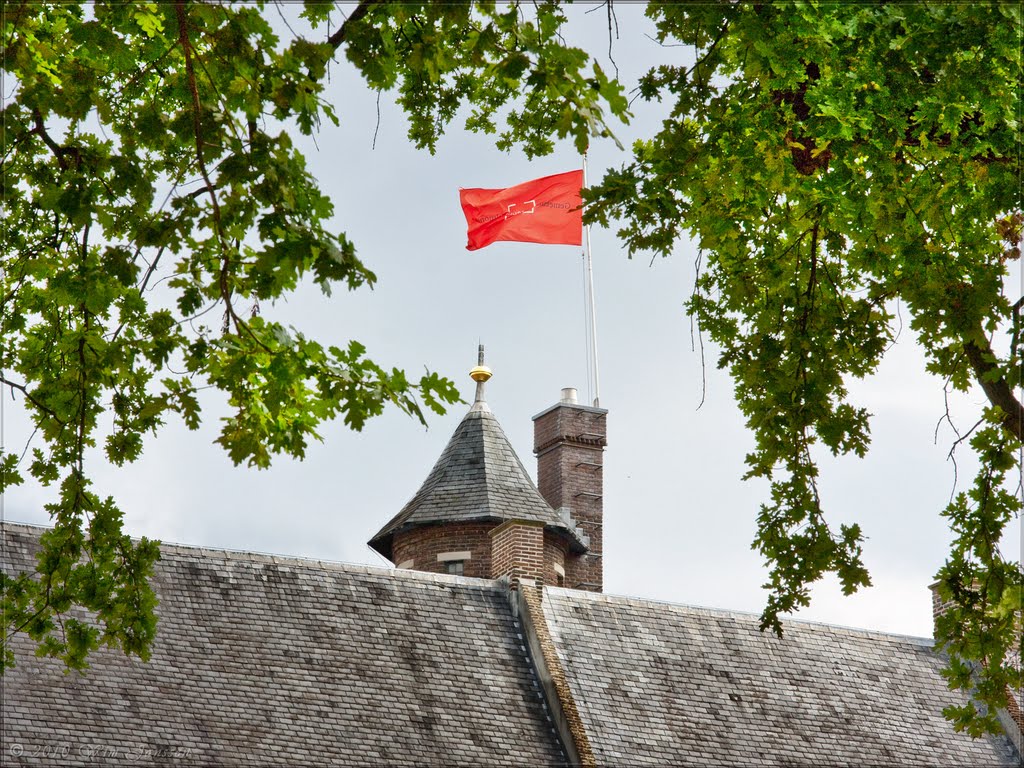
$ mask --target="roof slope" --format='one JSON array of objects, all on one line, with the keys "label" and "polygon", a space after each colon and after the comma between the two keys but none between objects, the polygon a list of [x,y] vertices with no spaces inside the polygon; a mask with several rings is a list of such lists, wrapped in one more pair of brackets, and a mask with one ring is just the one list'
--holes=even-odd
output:
[{"label": "roof slope", "polygon": [[599,764],[776,765],[1020,765],[1020,758],[1006,736],[975,740],[956,732],[940,712],[947,705],[965,703],[962,694],[948,690],[939,672],[944,663],[925,640],[797,622],[786,623],[783,640],[760,632],[756,616],[547,588],[542,609]]},{"label": "roof slope", "polygon": [[[15,637],[18,666],[3,679],[3,759],[12,759],[11,745],[20,744],[21,758],[5,764],[29,763],[32,756],[55,758],[46,749],[67,745],[61,764],[178,763],[240,765],[413,764],[538,765],[564,762],[516,622],[500,584],[479,580],[164,545],[155,578],[160,623],[151,661],[146,664],[106,650],[96,653],[88,674],[64,674],[58,662],[34,658],[24,635]],[[40,528],[8,524],[4,527],[3,570],[23,571],[32,566]]]},{"label": "roof slope", "polygon": [[392,536],[399,530],[413,526],[479,520],[519,519],[540,522],[567,535],[578,552],[586,549],[576,533],[544,500],[517,456],[493,413],[485,407],[474,407],[465,416],[417,493],[368,543],[378,551],[390,559]]}]

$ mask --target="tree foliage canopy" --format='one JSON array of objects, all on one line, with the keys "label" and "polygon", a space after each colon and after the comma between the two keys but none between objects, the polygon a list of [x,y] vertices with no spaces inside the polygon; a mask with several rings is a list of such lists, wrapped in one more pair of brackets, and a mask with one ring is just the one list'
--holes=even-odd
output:
[{"label": "tree foliage canopy", "polygon": [[[990,401],[968,439],[981,467],[971,489],[957,494],[945,510],[956,539],[938,576],[940,595],[953,604],[937,628],[937,641],[953,655],[948,677],[955,687],[976,687],[977,705],[948,711],[946,716],[975,733],[997,726],[992,707],[1006,703],[1006,685],[1019,685],[1021,570],[997,549],[1005,527],[1022,508],[1006,481],[1018,477],[1024,411],[1014,392],[1021,378],[1020,296],[1011,295],[1010,267],[1019,275],[1021,227],[1021,6],[993,3],[916,3],[652,4],[648,10],[663,44],[687,44],[698,49],[695,66],[661,66],[646,73],[639,85],[642,98],[671,101],[671,116],[656,135],[634,146],[632,161],[589,193],[591,218],[606,224],[617,217],[627,247],[669,255],[683,236],[693,236],[704,259],[688,309],[721,350],[719,365],[733,377],[737,401],[757,441],[745,475],[771,481],[771,497],[761,508],[755,545],[770,565],[769,597],[761,625],[781,630],[779,615],[808,604],[810,584],[832,571],[848,594],[871,582],[861,558],[862,531],[856,522],[830,524],[816,482],[820,453],[864,455],[869,446],[869,413],[848,398],[847,383],[874,372],[898,333],[897,307],[904,306],[932,371],[956,391],[980,386]],[[972,680],[970,661],[982,665],[979,680]]]},{"label": "tree foliage canopy", "polygon": [[[373,90],[393,90],[409,118],[409,139],[430,151],[459,108],[469,104],[468,128],[496,134],[498,147],[542,155],[567,136],[583,151],[591,137],[609,135],[604,116],[627,114],[621,88],[558,34],[565,19],[558,5],[476,4],[360,2],[340,26],[330,23],[331,6],[308,3],[303,14],[315,33],[280,40],[257,5],[179,3],[17,4],[3,15],[4,69],[18,88],[4,108],[3,187],[5,202],[2,381],[25,398],[45,445],[35,448],[27,472],[59,487],[37,579],[2,577],[8,628],[25,630],[74,667],[101,641],[145,657],[155,628],[147,577],[157,553],[151,542],[132,543],[121,531],[120,510],[91,490],[83,457],[102,432],[109,461],[133,461],[145,436],[173,413],[198,426],[197,387],[214,385],[228,393],[234,412],[218,438],[235,461],[265,466],[276,451],[300,456],[319,423],[340,414],[355,429],[389,402],[420,418],[456,398],[450,383],[431,374],[416,382],[367,360],[359,343],[326,347],[261,315],[259,307],[310,277],[327,291],[336,282],[354,288],[374,282],[345,235],[328,230],[332,210],[288,136],[337,118],[322,89],[330,61],[342,51]],[[950,685],[975,688],[975,703],[946,713],[963,729],[996,728],[994,714],[1016,677],[1022,573],[997,547],[1006,525],[1021,507],[1006,481],[1019,473],[1024,411],[1014,391],[1021,377],[1020,299],[1007,279],[1019,267],[1021,230],[1021,11],[1018,3],[652,3],[648,9],[661,43],[696,48],[696,64],[657,66],[640,79],[639,97],[668,102],[672,113],[657,134],[634,145],[631,160],[586,194],[590,220],[617,226],[628,249],[669,255],[683,238],[694,237],[704,259],[688,309],[719,348],[755,442],[746,475],[771,481],[755,544],[771,568],[763,627],[780,629],[779,615],[808,604],[810,584],[834,572],[848,593],[869,584],[857,522],[830,522],[816,483],[822,453],[863,455],[869,448],[869,413],[848,397],[849,381],[873,373],[897,334],[896,309],[905,307],[931,370],[956,391],[979,386],[989,401],[966,440],[980,462],[977,479],[944,510],[956,538],[939,576],[940,595],[954,605],[937,627],[939,644],[951,653]],[[171,264],[173,301],[158,305],[150,289],[157,266]],[[74,603],[95,612],[100,624],[58,620]],[[20,482],[19,455],[3,456],[3,487]],[[217,329],[195,325],[204,316],[221,320]]]},{"label": "tree foliage canopy", "polygon": [[[144,437],[175,415],[195,430],[200,424],[199,388],[214,387],[227,394],[232,411],[217,437],[234,462],[266,467],[275,452],[301,457],[320,424],[338,416],[356,430],[389,403],[423,421],[425,408],[438,412],[459,398],[451,382],[430,372],[415,382],[370,360],[360,343],[325,345],[267,317],[265,306],[309,278],[322,288],[371,286],[375,278],[347,237],[329,228],[333,210],[290,137],[338,120],[323,94],[329,62],[343,50],[371,89],[397,89],[414,144],[431,150],[460,105],[471,105],[470,128],[501,132],[497,144],[534,154],[550,151],[555,139],[569,137],[580,146],[604,129],[602,104],[624,113],[623,94],[582,51],[566,47],[556,35],[564,18],[557,6],[541,6],[527,19],[512,5],[363,2],[343,17],[332,4],[307,3],[301,14],[312,33],[279,38],[264,4],[177,3],[5,3],[2,18],[5,93],[2,183],[4,230],[0,383],[23,398],[41,439],[24,465],[18,452],[3,455],[0,492],[21,482],[24,471],[55,490],[36,578],[0,574],[7,634],[25,630],[50,654],[77,668],[100,643],[146,658],[155,630],[155,599],[147,580],[159,550],[151,541],[134,542],[121,530],[122,510],[91,487],[87,454],[100,441],[107,460],[119,465],[139,457]],[[85,608],[99,621],[85,620],[73,607]],[[6,642],[1,665],[15,661]]]}]

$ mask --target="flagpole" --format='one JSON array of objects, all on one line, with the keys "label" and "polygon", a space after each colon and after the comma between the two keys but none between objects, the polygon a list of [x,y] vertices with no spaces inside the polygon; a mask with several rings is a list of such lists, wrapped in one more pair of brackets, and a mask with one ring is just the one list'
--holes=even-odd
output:
[{"label": "flagpole", "polygon": [[[586,252],[585,257],[590,316],[591,335],[591,355],[593,363],[594,385],[594,396],[593,407],[600,407],[599,374],[599,369],[597,353],[597,332],[593,277],[593,271],[590,228],[589,224],[585,226],[586,238]],[[586,152],[583,156],[583,186],[587,187],[588,169]]]}]

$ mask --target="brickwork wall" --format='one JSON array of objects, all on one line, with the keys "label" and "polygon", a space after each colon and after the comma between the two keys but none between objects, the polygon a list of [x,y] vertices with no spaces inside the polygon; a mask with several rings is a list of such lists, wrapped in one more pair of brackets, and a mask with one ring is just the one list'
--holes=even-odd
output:
[{"label": "brickwork wall", "polygon": [[929,587],[932,595],[933,611],[933,620],[944,613],[953,604],[952,601],[943,601],[939,593],[938,586],[937,582]]},{"label": "brickwork wall", "polygon": [[559,578],[555,568],[556,563],[566,572],[566,578],[563,586],[568,586],[568,571],[566,560],[565,546],[551,534],[545,531],[544,542],[544,574],[543,583],[547,585],[559,586]]},{"label": "brickwork wall", "polygon": [[491,578],[500,578],[508,575],[514,589],[522,578],[539,581],[544,579],[545,553],[544,531],[543,524],[516,520],[509,520],[490,531],[491,545]]},{"label": "brickwork wall", "polygon": [[566,586],[600,592],[603,588],[603,452],[607,442],[606,411],[576,405],[560,404],[534,418],[535,432],[534,450],[538,460],[538,487],[545,500],[554,508],[569,507],[573,518],[590,540],[590,552],[579,558],[571,557],[566,564]]},{"label": "brickwork wall", "polygon": [[498,525],[494,522],[453,523],[420,527],[395,534],[392,547],[393,561],[396,565],[413,559],[413,570],[447,574],[447,563],[437,561],[437,555],[448,552],[470,551],[472,557],[464,563],[464,575],[479,578],[491,578],[491,539],[488,533]]},{"label": "brickwork wall", "polygon": [[1022,711],[1021,702],[1022,695],[1018,690],[1008,686],[1007,689],[1007,697],[1008,701],[1007,712],[1016,724],[1019,730],[1024,734],[1024,711]]},{"label": "brickwork wall", "polygon": [[493,555],[496,539],[490,534],[503,524],[495,522],[453,523],[421,527],[396,534],[393,541],[393,554],[395,565],[413,560],[412,570],[447,574],[447,563],[438,561],[437,556],[443,553],[469,551],[472,557],[464,562],[464,575],[479,578],[495,578],[512,573],[512,565],[517,566],[516,573],[549,585],[558,585],[555,563],[566,571],[566,587],[573,557],[566,555],[566,544],[559,538],[533,523],[525,524],[529,529],[514,536],[507,534],[500,541],[506,561],[492,569]]}]

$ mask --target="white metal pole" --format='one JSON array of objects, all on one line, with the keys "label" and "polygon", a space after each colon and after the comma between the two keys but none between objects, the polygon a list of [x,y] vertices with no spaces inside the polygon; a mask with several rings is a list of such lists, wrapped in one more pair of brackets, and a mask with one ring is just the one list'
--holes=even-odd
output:
[{"label": "white metal pole", "polygon": [[[597,333],[595,303],[593,280],[593,268],[591,246],[590,226],[588,224],[585,229],[586,235],[586,259],[587,281],[590,304],[591,339],[594,380],[594,407],[600,407],[599,370],[597,351]],[[583,186],[587,187],[587,154],[583,155]]]}]

